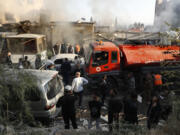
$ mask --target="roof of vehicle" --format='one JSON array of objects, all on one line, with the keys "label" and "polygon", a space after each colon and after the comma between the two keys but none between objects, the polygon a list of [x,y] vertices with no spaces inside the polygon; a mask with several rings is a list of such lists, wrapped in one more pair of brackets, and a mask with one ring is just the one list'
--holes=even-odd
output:
[{"label": "roof of vehicle", "polygon": [[48,81],[49,81],[56,75],[59,73],[57,71],[49,70],[39,70],[29,69],[25,69],[24,68],[25,72],[27,72],[37,77],[37,79],[41,81],[44,86]]},{"label": "roof of vehicle", "polygon": [[[18,81],[17,77],[16,79],[16,74],[20,73],[24,73],[22,72],[26,73],[31,74],[37,78],[37,82],[38,81],[42,83],[42,85],[44,85],[49,81],[56,75],[59,73],[57,71],[47,70],[43,70],[27,69],[8,69],[4,71],[7,71],[8,75],[12,75],[12,76],[7,78],[6,80],[8,81],[9,79],[13,80],[12,77]],[[10,73],[12,72],[13,74]]]},{"label": "roof of vehicle", "polygon": [[64,54],[59,54],[53,57],[51,60],[53,60],[53,61],[57,59],[63,59],[68,58],[70,60],[74,60],[75,56],[79,56],[76,54],[70,54],[66,53]]},{"label": "roof of vehicle", "polygon": [[96,43],[92,44],[92,48],[93,47],[95,51],[107,50],[111,51],[109,50],[115,51],[113,50],[118,50],[118,48],[114,43],[110,42],[102,42],[102,44],[99,44],[99,42],[94,42]]},{"label": "roof of vehicle", "polygon": [[12,35],[6,36],[8,38],[38,38],[45,37],[45,35],[35,34],[20,34],[16,35]]},{"label": "roof of vehicle", "polygon": [[119,46],[120,49],[123,53],[126,60],[126,66],[141,64],[149,64],[158,63],[162,61],[166,61],[168,60],[170,61],[175,60],[179,60],[179,58],[178,56],[180,47],[176,46],[167,46],[161,47],[163,46],[146,45],[139,45],[135,46],[131,45],[123,45]]}]

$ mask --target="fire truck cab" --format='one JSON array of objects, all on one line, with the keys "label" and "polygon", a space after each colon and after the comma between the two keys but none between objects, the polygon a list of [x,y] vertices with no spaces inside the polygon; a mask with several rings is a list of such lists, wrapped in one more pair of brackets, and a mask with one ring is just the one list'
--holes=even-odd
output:
[{"label": "fire truck cab", "polygon": [[[90,45],[89,51],[88,56],[89,54],[89,60],[87,62],[86,72],[89,74],[103,73],[107,72],[109,73],[111,71],[115,73],[116,71],[119,72],[120,68],[120,51],[118,47],[112,43],[110,42],[97,42],[95,43]],[[88,59],[87,57],[86,59]]]}]

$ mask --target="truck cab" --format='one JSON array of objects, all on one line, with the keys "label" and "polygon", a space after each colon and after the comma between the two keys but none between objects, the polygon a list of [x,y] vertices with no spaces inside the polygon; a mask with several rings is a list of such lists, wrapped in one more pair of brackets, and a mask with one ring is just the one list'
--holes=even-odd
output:
[{"label": "truck cab", "polygon": [[118,47],[112,43],[110,42],[104,42],[100,41],[102,42],[98,42],[91,44],[87,50],[88,50],[87,56],[85,56],[86,58],[86,71],[88,75],[94,74],[105,73],[115,72],[119,72],[120,68],[120,51]]}]

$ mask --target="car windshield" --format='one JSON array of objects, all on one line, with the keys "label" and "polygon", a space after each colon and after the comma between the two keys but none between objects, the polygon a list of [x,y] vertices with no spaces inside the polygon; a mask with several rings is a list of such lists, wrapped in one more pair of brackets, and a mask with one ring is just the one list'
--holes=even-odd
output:
[{"label": "car windshield", "polygon": [[62,87],[63,85],[61,79],[57,76],[55,77],[45,85],[45,89],[47,90],[47,98],[50,99],[54,98],[59,92],[61,92]]}]

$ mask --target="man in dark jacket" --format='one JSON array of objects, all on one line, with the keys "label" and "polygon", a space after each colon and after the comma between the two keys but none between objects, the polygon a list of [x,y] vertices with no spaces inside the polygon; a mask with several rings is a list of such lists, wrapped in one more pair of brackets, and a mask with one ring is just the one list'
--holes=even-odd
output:
[{"label": "man in dark jacket", "polygon": [[75,102],[76,99],[74,95],[73,94],[72,89],[71,91],[71,86],[67,85],[65,88],[65,95],[61,98],[60,103],[60,104],[62,107],[62,114],[64,121],[65,125],[65,129],[70,129],[70,125],[69,123],[71,120],[73,128],[76,129],[77,129],[76,118]]},{"label": "man in dark jacket", "polygon": [[106,98],[108,91],[108,86],[107,75],[104,75],[100,83],[100,86],[101,98],[103,105]]},{"label": "man in dark jacket", "polygon": [[113,125],[113,120],[116,121],[116,128],[120,127],[119,126],[119,113],[121,112],[122,108],[122,104],[120,98],[119,100],[117,96],[116,98],[113,88],[111,91],[110,89],[110,97],[108,105],[108,117],[109,131],[112,131],[112,126],[113,128],[112,123]]},{"label": "man in dark jacket", "polygon": [[61,71],[60,71],[63,77],[64,84],[67,85],[68,85],[69,81],[69,77],[71,72],[71,66],[67,58],[65,58],[65,62],[62,63],[61,67]]},{"label": "man in dark jacket", "polygon": [[148,119],[147,124],[148,129],[150,129],[154,127],[158,124],[161,114],[161,106],[160,105],[158,96],[153,96],[151,103],[148,108],[147,115]]},{"label": "man in dark jacket", "polygon": [[128,122],[130,124],[138,124],[138,120],[137,113],[138,110],[137,105],[137,94],[134,92],[132,92],[130,96],[130,99],[125,99],[124,102],[124,120]]},{"label": "man in dark jacket", "polygon": [[99,100],[99,98],[95,93],[93,96],[93,100],[91,101],[89,101],[90,116],[90,119],[88,128],[90,129],[92,126],[92,122],[95,121],[96,121],[96,129],[97,129],[101,128],[99,126],[100,117],[101,113],[101,108],[102,104]]}]

